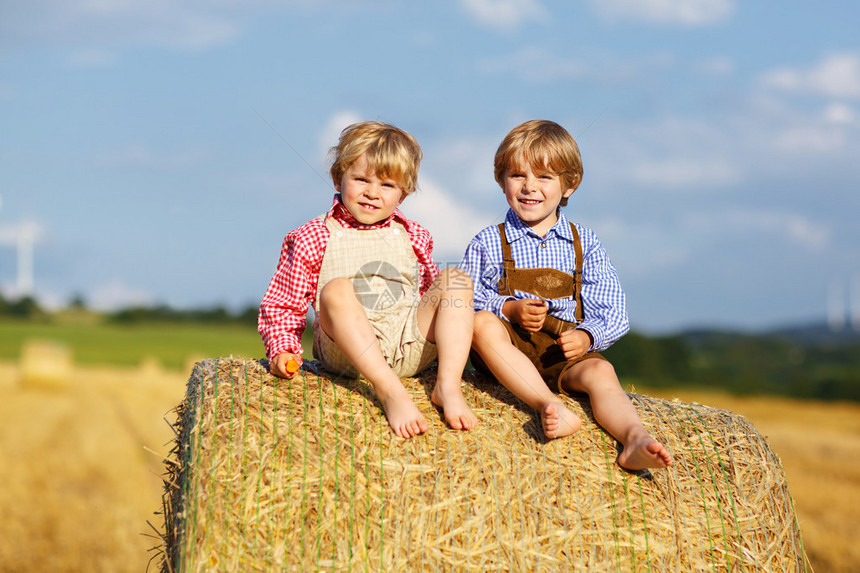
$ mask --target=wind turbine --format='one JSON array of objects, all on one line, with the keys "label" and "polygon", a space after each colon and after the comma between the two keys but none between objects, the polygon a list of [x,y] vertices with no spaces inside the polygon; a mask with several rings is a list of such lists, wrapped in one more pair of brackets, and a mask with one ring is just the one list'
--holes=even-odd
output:
[{"label": "wind turbine", "polygon": [[842,331],[845,326],[846,311],[845,298],[845,292],[843,284],[839,279],[832,279],[830,285],[828,296],[827,313],[827,320],[830,331],[835,332]]},{"label": "wind turbine", "polygon": [[41,228],[37,223],[30,221],[25,221],[20,224],[17,231],[17,293],[21,297],[34,295],[34,251],[33,246],[38,240],[41,234]]},{"label": "wind turbine", "polygon": [[849,298],[849,313],[851,326],[855,332],[860,332],[860,272],[852,274]]}]

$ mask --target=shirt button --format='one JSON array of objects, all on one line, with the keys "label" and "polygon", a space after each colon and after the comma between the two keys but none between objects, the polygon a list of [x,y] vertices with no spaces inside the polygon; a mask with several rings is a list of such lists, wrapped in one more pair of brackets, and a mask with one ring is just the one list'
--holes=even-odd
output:
[{"label": "shirt button", "polygon": [[393,233],[394,235],[398,235],[400,234],[400,230],[398,229],[393,229]]},{"label": "shirt button", "polygon": [[545,242],[542,242],[540,245],[541,248],[546,248],[547,246]]},{"label": "shirt button", "polygon": [[343,234],[343,232],[341,231],[337,231],[336,234],[337,237],[341,237]]}]

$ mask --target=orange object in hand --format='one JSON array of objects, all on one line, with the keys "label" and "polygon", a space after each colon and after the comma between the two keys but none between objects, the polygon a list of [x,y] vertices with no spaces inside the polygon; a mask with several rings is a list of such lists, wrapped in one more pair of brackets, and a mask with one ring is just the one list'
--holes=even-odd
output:
[{"label": "orange object in hand", "polygon": [[285,368],[285,370],[289,373],[293,373],[297,371],[300,367],[299,363],[295,360],[291,359],[286,363]]}]

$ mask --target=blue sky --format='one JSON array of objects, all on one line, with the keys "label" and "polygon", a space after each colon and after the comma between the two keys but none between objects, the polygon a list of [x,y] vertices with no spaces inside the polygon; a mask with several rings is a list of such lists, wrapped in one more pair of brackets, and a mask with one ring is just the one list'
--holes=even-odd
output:
[{"label": "blue sky", "polygon": [[834,309],[860,307],[860,5],[852,0],[811,2],[712,0],[468,0],[435,2],[267,0],[33,0],[25,2],[0,1],[0,288],[11,297],[18,287],[16,240],[23,229],[34,235],[35,294],[48,304],[61,305],[77,294],[98,308],[157,303],[194,307],[223,304],[236,308],[258,303],[273,272],[284,233],[328,208],[332,194],[325,155],[341,128],[358,119],[380,119],[412,132],[425,150],[418,191],[402,209],[435,233],[437,261],[454,264],[475,232],[502,219],[507,205],[492,176],[492,154],[505,132],[526,119],[543,118],[560,122],[579,140],[585,166],[584,181],[564,212],[599,233],[627,291],[632,327],[649,333],[704,325],[751,329],[823,319]]}]

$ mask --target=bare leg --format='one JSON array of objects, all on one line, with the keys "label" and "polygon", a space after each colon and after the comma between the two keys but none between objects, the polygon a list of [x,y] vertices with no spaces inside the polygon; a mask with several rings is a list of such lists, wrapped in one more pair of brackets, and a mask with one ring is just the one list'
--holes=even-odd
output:
[{"label": "bare leg", "polygon": [[529,358],[514,346],[505,327],[497,316],[487,311],[479,311],[475,316],[475,335],[473,339],[473,346],[492,373],[501,383],[529,406],[539,411],[544,432],[547,437],[552,439],[571,435],[581,427],[581,421],[578,416],[568,409],[558,396],[550,390]]},{"label": "bare leg", "polygon": [[381,402],[390,426],[397,436],[407,438],[423,433],[428,429],[428,423],[415,405],[398,377],[387,363],[360,301],[355,296],[352,283],[347,279],[334,279],[325,285],[320,296],[320,322],[323,329],[355,367],[371,384],[376,395]]},{"label": "bare leg", "polygon": [[596,421],[624,446],[616,461],[623,467],[630,470],[638,470],[648,468],[663,468],[672,464],[672,457],[667,448],[647,433],[630,399],[621,387],[614,369],[609,362],[598,358],[590,358],[576,364],[566,371],[562,380],[562,385],[565,389],[588,393]]},{"label": "bare leg", "polygon": [[423,336],[437,345],[438,353],[437,379],[430,400],[442,409],[447,423],[454,429],[470,430],[476,426],[477,418],[464,399],[461,387],[462,375],[467,361],[473,333],[474,311],[472,301],[472,284],[468,274],[458,268],[450,268],[442,271],[421,300],[418,312],[418,326]]}]

